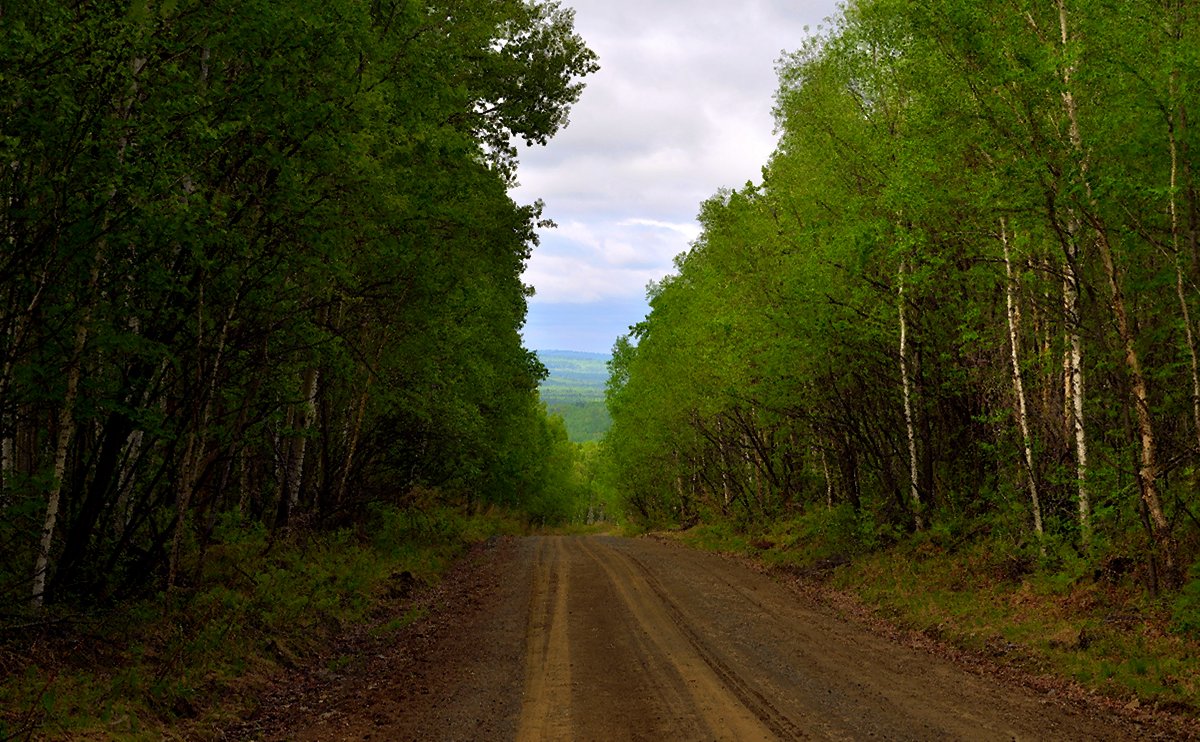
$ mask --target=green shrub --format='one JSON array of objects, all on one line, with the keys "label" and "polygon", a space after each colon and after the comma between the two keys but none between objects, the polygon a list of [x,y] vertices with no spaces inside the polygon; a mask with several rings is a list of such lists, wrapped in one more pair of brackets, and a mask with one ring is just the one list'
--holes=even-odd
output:
[{"label": "green shrub", "polygon": [[1196,562],[1189,571],[1188,580],[1180,591],[1173,604],[1172,617],[1172,628],[1176,631],[1194,638],[1200,638],[1200,562]]}]

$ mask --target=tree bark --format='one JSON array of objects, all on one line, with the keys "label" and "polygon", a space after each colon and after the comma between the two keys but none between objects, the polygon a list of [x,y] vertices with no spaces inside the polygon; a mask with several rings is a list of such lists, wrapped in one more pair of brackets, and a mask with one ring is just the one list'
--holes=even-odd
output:
[{"label": "tree bark", "polygon": [[[15,355],[24,344],[31,321],[38,309],[45,291],[51,280],[51,275],[48,266],[41,271],[34,294],[25,310],[15,318],[8,333],[7,352],[0,375],[0,400],[10,400],[8,392],[13,387],[13,374],[16,363]],[[16,466],[16,433],[19,423],[17,415],[11,413],[7,406],[1,406],[0,411],[0,493],[9,486],[12,473]]]},{"label": "tree bark", "polygon": [[1179,153],[1177,130],[1183,118],[1182,110],[1176,102],[1178,70],[1173,70],[1170,77],[1169,94],[1168,134],[1171,165],[1169,191],[1169,208],[1172,245],[1176,275],[1176,290],[1185,332],[1185,338],[1189,355],[1192,387],[1192,408],[1194,432],[1200,452],[1200,366],[1187,297],[1185,289],[1180,240],[1181,227],[1178,212],[1178,189]]},{"label": "tree bark", "polygon": [[[1087,155],[1083,146],[1077,105],[1071,87],[1073,65],[1064,65],[1063,76],[1064,88],[1062,96],[1068,122],[1071,147],[1078,160],[1078,173],[1091,213],[1090,219],[1095,245],[1099,252],[1109,285],[1112,309],[1124,350],[1124,360],[1129,376],[1130,392],[1136,413],[1141,454],[1137,477],[1140,491],[1153,527],[1155,540],[1164,557],[1168,580],[1174,581],[1175,563],[1174,546],[1157,487],[1158,469],[1155,434],[1145,378],[1141,365],[1121,283],[1121,277],[1106,230],[1101,220],[1097,202],[1092,188]],[[1070,40],[1065,0],[1057,0],[1062,42],[1064,49]]]},{"label": "tree bark", "polygon": [[44,602],[44,594],[54,533],[56,529],[69,448],[75,429],[75,404],[82,372],[83,354],[86,347],[91,313],[90,303],[98,284],[103,248],[103,240],[95,253],[87,291],[88,306],[76,327],[73,348],[67,376],[67,387],[59,413],[53,469],[53,480],[47,496],[47,504],[33,573],[31,602],[34,609],[40,609]]},{"label": "tree bark", "polygon": [[[206,379],[198,379],[196,394],[201,396],[198,401],[200,408],[194,420],[182,462],[179,491],[177,498],[175,527],[169,559],[167,586],[168,591],[174,588],[177,577],[183,539],[192,498],[204,469],[201,463],[205,457],[205,438],[216,392],[229,328],[233,322],[237,305],[235,301],[229,308],[223,320]],[[198,359],[203,358],[202,335],[198,330],[203,327],[204,302],[202,293],[198,309],[197,325],[198,329],[197,344]]]},{"label": "tree bark", "polygon": [[314,364],[302,374],[302,398],[296,434],[292,441],[287,469],[287,484],[288,510],[289,515],[295,512],[299,504],[306,456],[308,433],[316,418],[316,399],[319,380],[319,370]]},{"label": "tree bark", "polygon": [[827,460],[826,451],[821,447],[821,462],[826,488],[826,503],[828,509],[832,509],[834,505],[833,484]]},{"label": "tree bark", "polygon": [[[1084,421],[1084,407],[1085,395],[1082,362],[1080,257],[1079,243],[1082,238],[1083,222],[1076,208],[1068,208],[1067,237],[1064,241],[1064,313],[1067,324],[1067,346],[1064,357],[1064,415],[1069,417],[1068,433],[1073,429],[1075,442],[1078,515],[1081,543],[1088,544],[1091,539],[1092,528],[1090,499],[1087,485],[1088,465],[1088,451]],[[1082,148],[1072,87],[1073,65],[1068,64],[1060,71],[1063,84],[1062,100],[1069,120],[1072,148],[1078,153]],[[1056,0],[1059,19],[1061,44],[1064,48],[1069,40],[1064,0]]]},{"label": "tree bark", "polygon": [[908,352],[907,343],[908,326],[906,313],[905,282],[906,263],[902,260],[898,276],[899,352],[899,361],[902,384],[903,401],[909,461],[910,485],[910,497],[914,515],[914,522],[917,530],[923,530],[925,525],[922,510],[922,503],[919,487],[919,475],[914,420],[911,397],[911,384],[907,356]]},{"label": "tree bark", "polygon": [[357,408],[347,442],[346,453],[340,475],[335,500],[335,507],[340,507],[344,501],[349,477],[357,447],[363,422],[370,389],[374,376],[368,369],[368,376],[358,402]]},{"label": "tree bark", "polygon": [[1041,504],[1037,484],[1036,468],[1033,457],[1032,442],[1028,421],[1026,400],[1021,370],[1018,336],[1019,318],[1019,307],[1015,299],[1015,280],[1012,264],[1006,222],[1001,218],[1000,232],[1004,253],[1006,272],[1006,303],[1012,366],[1012,377],[1017,406],[1018,421],[1022,437],[1022,446],[1031,502],[1035,532],[1044,554],[1044,533]]},{"label": "tree bark", "polygon": [[[35,609],[42,607],[51,549],[59,512],[68,451],[74,432],[74,414],[85,348],[102,264],[107,250],[107,234],[110,223],[109,207],[116,196],[116,186],[112,185],[107,192],[103,213],[101,234],[96,243],[86,294],[81,299],[81,316],[76,328],[72,357],[69,363],[67,388],[59,415],[59,426],[55,449],[53,483],[47,497],[47,506],[34,568],[32,590],[32,604]],[[118,103],[119,121],[123,127],[129,122],[138,88],[137,77],[145,65],[145,59],[138,57],[131,60],[131,70],[134,78],[130,85],[125,98]],[[118,135],[116,146],[117,163],[123,164],[129,145],[129,136],[125,130]]]}]

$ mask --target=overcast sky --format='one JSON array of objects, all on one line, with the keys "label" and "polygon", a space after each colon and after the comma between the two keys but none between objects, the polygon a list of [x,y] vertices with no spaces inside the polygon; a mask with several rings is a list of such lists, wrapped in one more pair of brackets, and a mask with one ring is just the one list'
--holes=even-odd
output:
[{"label": "overcast sky", "polygon": [[694,220],[701,202],[723,187],[737,188],[761,178],[761,169],[775,145],[771,109],[776,86],[775,63],[783,52],[798,49],[806,36],[836,12],[835,0],[565,0],[564,5],[576,8],[576,28],[600,58],[601,70],[587,79],[587,89],[571,113],[571,124],[546,146],[522,150],[516,201],[524,204],[541,197],[558,228],[544,231],[523,279],[536,289],[523,337],[529,349],[609,352],[616,338],[646,316],[645,286],[672,271],[672,261],[700,232]]}]

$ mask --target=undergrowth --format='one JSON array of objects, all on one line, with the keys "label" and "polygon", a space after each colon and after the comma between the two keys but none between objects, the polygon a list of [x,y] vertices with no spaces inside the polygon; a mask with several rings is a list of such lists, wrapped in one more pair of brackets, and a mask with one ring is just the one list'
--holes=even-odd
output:
[{"label": "undergrowth", "polygon": [[426,513],[379,507],[364,526],[322,534],[307,533],[273,541],[261,526],[247,525],[232,517],[223,521],[205,555],[193,554],[187,582],[173,592],[95,612],[79,613],[60,606],[31,626],[9,628],[0,651],[0,739],[160,739],[204,737],[251,711],[255,700],[282,671],[322,658],[321,651],[353,626],[366,627],[376,635],[398,630],[425,616],[420,605],[387,620],[384,607],[439,579],[445,568],[469,545],[498,534],[522,532],[522,523],[499,512],[469,515],[447,508]]},{"label": "undergrowth", "polygon": [[692,547],[751,556],[766,564],[821,581],[832,588],[852,593],[890,622],[1032,672],[1058,674],[1125,703],[1196,713],[1200,708],[1200,567],[1195,568],[1181,591],[1154,596],[1146,589],[1144,572],[1121,552],[1137,553],[1133,545],[1102,544],[1085,557],[1066,544],[1048,541],[1044,549],[996,523],[971,528],[955,522],[936,523],[917,535],[880,531],[870,515],[840,508],[819,509],[764,525],[741,529],[720,522],[700,525],[672,536]]}]

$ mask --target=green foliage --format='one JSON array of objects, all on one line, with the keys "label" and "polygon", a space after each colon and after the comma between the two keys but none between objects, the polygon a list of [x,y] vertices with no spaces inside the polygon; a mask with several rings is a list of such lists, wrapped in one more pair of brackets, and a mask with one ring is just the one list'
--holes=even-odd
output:
[{"label": "green foliage", "polygon": [[728,523],[702,524],[683,533],[683,541],[692,546],[712,551],[730,553],[745,553],[749,547],[749,541],[745,535],[739,533]]},{"label": "green foliage", "polygon": [[605,384],[607,377],[606,365],[607,357],[600,354],[560,351],[538,351],[539,360],[546,366],[548,374],[539,387],[539,396],[552,414],[562,417],[571,440],[578,443],[599,441],[611,426],[611,419],[603,402]]},{"label": "green foliage", "polygon": [[[1148,3],[1031,3],[859,0],[847,4],[832,26],[781,61],[775,113],[781,139],[759,182],[718,193],[699,207],[702,233],[669,276],[649,288],[650,315],[614,344],[606,400],[614,422],[604,441],[604,475],[627,520],[646,527],[685,527],[681,539],[708,548],[754,554],[805,579],[826,578],[904,625],[1007,661],[1073,676],[1101,692],[1196,709],[1200,574],[1173,593],[1178,567],[1194,560],[1198,533],[1193,507],[1197,461],[1193,355],[1200,269],[1192,235],[1200,190],[1195,119],[1200,100],[1197,18]],[[1082,399],[1086,465],[1076,441],[1074,400]],[[1063,378],[1076,349],[1081,359],[1082,392]],[[1147,381],[1145,403],[1130,395],[1139,374]],[[1164,513],[1156,525],[1151,490],[1157,488]]]},{"label": "green foliage", "polygon": [[599,442],[611,426],[611,418],[603,401],[598,400],[586,402],[551,404],[547,402],[548,410],[551,414],[561,417],[571,440],[576,443]]},{"label": "green foliage", "polygon": [[[423,490],[441,493],[430,507],[465,502],[545,509],[543,461],[554,446],[530,431],[546,425],[535,391],[546,370],[520,342],[528,293],[520,278],[534,244],[542,206],[511,201],[516,139],[544,144],[562,127],[597,59],[573,29],[573,11],[543,0],[363,4],[352,0],[135,3],[132,8],[52,1],[5,7],[0,35],[0,152],[0,238],[6,245],[0,289],[0,430],[5,459],[0,479],[0,582],[12,613],[27,600],[35,560],[48,563],[50,602],[137,597],[188,578],[179,555],[211,540],[215,523],[233,511],[268,528],[347,525],[365,517],[374,502],[409,503]],[[51,549],[41,554],[42,526],[51,529]]]},{"label": "green foliage", "polygon": [[[859,0],[847,4],[832,25],[781,60],[774,111],[781,138],[758,183],[719,192],[699,206],[700,237],[675,262],[676,272],[649,287],[650,314],[614,345],[605,397],[613,422],[604,442],[606,480],[626,518],[647,527],[705,525],[770,539],[779,525],[813,561],[909,543],[914,550],[959,553],[984,538],[1003,545],[1001,571],[1039,567],[1069,585],[1119,553],[1150,593],[1171,587],[1198,542],[1187,474],[1197,461],[1193,356],[1200,262],[1190,246],[1199,195],[1196,130],[1184,125],[1200,107],[1197,19],[1142,2],[1021,6],[995,2]],[[1083,385],[1077,393],[1063,374],[1077,348]],[[1074,399],[1082,399],[1081,429],[1088,456],[1077,443]],[[1146,402],[1136,399],[1139,377],[1145,380]]]},{"label": "green foliage", "polygon": [[1172,619],[1172,625],[1175,630],[1194,638],[1200,638],[1200,566],[1193,565],[1189,573],[1189,578],[1174,601]]}]

